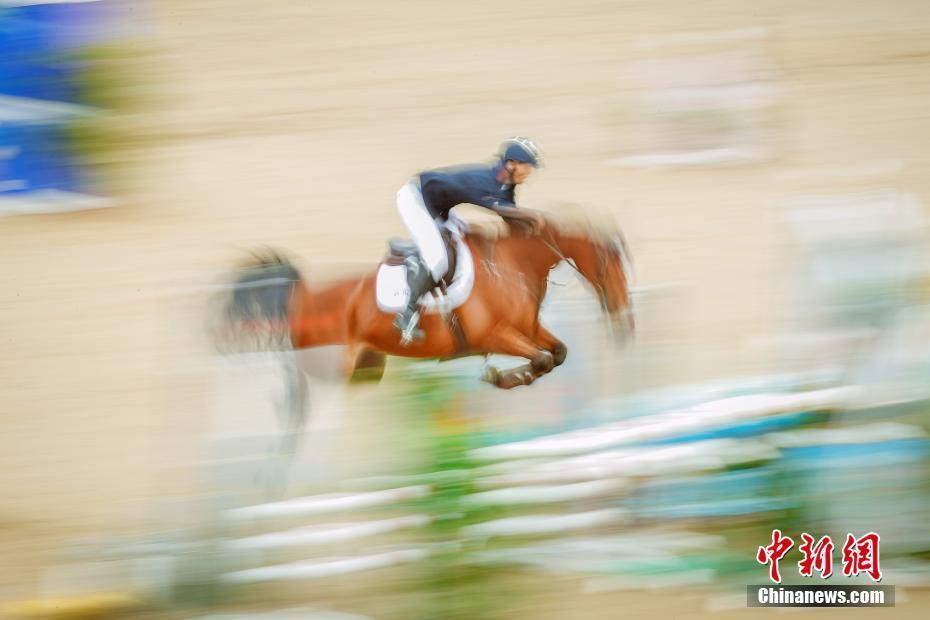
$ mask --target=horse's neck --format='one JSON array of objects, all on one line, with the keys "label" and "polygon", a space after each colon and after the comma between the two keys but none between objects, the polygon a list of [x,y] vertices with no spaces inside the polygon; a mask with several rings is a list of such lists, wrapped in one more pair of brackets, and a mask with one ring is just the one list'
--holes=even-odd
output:
[{"label": "horse's neck", "polygon": [[540,237],[527,237],[507,236],[493,240],[479,235],[469,235],[469,240],[473,249],[477,248],[481,253],[482,257],[494,263],[499,267],[506,267],[500,262],[509,260],[518,271],[531,274],[545,280],[549,271],[561,260],[561,256],[555,251],[555,245]]},{"label": "horse's neck", "polygon": [[549,243],[557,249],[559,260],[571,259],[577,264],[581,261],[586,261],[598,253],[599,242],[590,232],[572,231],[566,231],[555,226],[549,229],[548,238]]}]

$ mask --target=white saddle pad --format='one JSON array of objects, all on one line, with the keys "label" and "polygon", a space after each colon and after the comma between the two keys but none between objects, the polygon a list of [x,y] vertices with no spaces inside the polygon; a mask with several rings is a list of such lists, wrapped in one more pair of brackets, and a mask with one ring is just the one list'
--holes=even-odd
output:
[{"label": "white saddle pad", "polygon": [[[474,263],[470,250],[462,238],[456,234],[455,241],[457,263],[452,283],[448,286],[448,296],[443,300],[438,300],[429,292],[419,301],[427,313],[436,313],[446,309],[452,309],[461,305],[468,299],[474,284]],[[376,279],[376,300],[379,308],[386,313],[397,313],[406,307],[410,293],[406,280],[406,267],[402,265],[391,265],[381,264]]]}]

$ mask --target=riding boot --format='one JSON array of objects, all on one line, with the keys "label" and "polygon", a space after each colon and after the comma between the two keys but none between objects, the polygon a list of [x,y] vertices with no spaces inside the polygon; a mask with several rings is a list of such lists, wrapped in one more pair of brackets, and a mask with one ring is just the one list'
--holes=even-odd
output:
[{"label": "riding boot", "polygon": [[416,340],[424,339],[424,332],[418,328],[420,318],[419,299],[431,289],[434,284],[430,271],[417,256],[411,256],[405,261],[407,282],[410,293],[406,308],[397,315],[394,324],[401,332],[401,341],[405,346]]}]

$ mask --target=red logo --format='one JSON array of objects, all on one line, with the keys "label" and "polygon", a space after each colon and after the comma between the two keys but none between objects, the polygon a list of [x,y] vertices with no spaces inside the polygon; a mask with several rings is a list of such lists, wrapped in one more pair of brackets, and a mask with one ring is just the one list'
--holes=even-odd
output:
[{"label": "red logo", "polygon": [[[857,539],[852,533],[848,533],[842,550],[843,576],[854,577],[862,573],[869,575],[873,581],[878,582],[882,577],[879,560],[880,550],[880,535],[874,532],[870,532]],[[805,532],[800,535],[802,541],[798,548],[803,558],[797,562],[800,576],[812,577],[816,570],[822,579],[828,579],[833,573],[833,553],[835,546],[830,536],[826,535],[817,540],[810,534]],[[770,580],[774,583],[781,583],[779,563],[794,545],[794,541],[775,528],[772,532],[771,543],[767,546],[758,548],[756,559],[760,564],[769,565]]]},{"label": "red logo", "polygon": [[857,539],[850,532],[842,549],[843,559],[843,575],[848,576],[856,576],[862,572],[867,573],[873,581],[879,582],[882,576],[879,561],[879,553],[880,537],[876,532],[870,532]]},{"label": "red logo", "polygon": [[802,544],[798,547],[804,557],[798,563],[800,575],[808,577],[812,576],[815,569],[824,580],[833,574],[833,561],[832,554],[834,546],[830,536],[824,536],[814,545],[814,537],[805,532],[801,534]]},{"label": "red logo", "polygon": [[779,562],[790,549],[794,545],[794,541],[788,536],[783,537],[780,530],[776,529],[772,531],[772,541],[770,545],[766,547],[759,547],[756,558],[759,563],[764,565],[769,563],[770,567],[770,580],[775,583],[780,583],[781,579],[779,568]]}]

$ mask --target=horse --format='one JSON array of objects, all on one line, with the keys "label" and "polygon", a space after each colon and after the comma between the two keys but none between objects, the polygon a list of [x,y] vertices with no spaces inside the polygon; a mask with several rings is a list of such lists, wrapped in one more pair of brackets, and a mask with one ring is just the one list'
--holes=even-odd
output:
[{"label": "horse", "polygon": [[345,374],[352,378],[366,372],[369,378],[380,379],[387,356],[448,359],[460,356],[501,354],[525,358],[529,363],[504,372],[490,367],[482,379],[504,390],[531,383],[565,362],[567,346],[539,322],[539,310],[548,286],[548,273],[559,263],[567,260],[594,289],[615,335],[622,339],[631,333],[634,325],[628,283],[631,267],[629,251],[622,234],[600,235],[590,230],[574,231],[547,220],[540,234],[515,234],[494,240],[478,233],[466,233],[463,240],[475,267],[473,288],[467,300],[455,310],[451,321],[441,312],[422,315],[421,326],[426,338],[406,344],[393,324],[394,315],[381,309],[376,302],[376,275],[372,273],[334,283],[313,291],[292,262],[274,249],[254,254],[252,261],[241,268],[224,314],[228,325],[239,324],[276,334],[279,347],[301,349],[330,345],[346,346]]},{"label": "horse", "polygon": [[[502,390],[529,385],[565,362],[568,347],[539,322],[539,311],[547,290],[549,271],[565,260],[591,285],[614,333],[622,341],[634,328],[630,296],[631,259],[623,236],[557,225],[551,218],[544,218],[542,229],[534,233],[512,224],[510,234],[496,239],[474,232],[461,232],[458,250],[470,253],[474,283],[465,301],[451,312],[422,313],[420,326],[426,337],[406,344],[394,324],[394,314],[378,306],[376,273],[339,281],[314,290],[289,258],[274,249],[257,252],[236,273],[230,295],[222,302],[217,340],[224,343],[248,334],[257,349],[286,351],[331,345],[344,345],[346,353],[343,371],[349,380],[380,380],[388,355],[416,358],[450,359],[464,356],[502,354],[527,359],[525,364],[503,371],[487,364],[482,379]],[[285,364],[287,390],[284,410],[290,421],[290,447],[294,446],[305,422],[306,379],[293,363]]]}]

